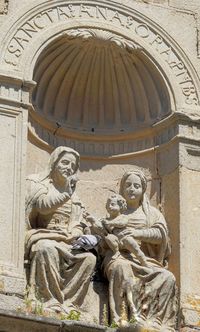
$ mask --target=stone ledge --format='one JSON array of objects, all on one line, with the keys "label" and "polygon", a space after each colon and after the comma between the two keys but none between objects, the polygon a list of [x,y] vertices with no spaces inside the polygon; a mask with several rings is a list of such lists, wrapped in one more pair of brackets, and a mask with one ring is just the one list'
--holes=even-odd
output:
[{"label": "stone ledge", "polygon": [[88,323],[73,321],[62,321],[50,318],[47,318],[30,314],[16,313],[18,312],[12,311],[0,310],[0,332],[25,332],[29,331],[34,332],[121,332],[139,332],[139,329],[136,327],[135,329],[133,326],[125,328],[119,328],[117,329]]},{"label": "stone ledge", "polygon": [[196,327],[191,327],[187,326],[189,327],[184,327],[180,329],[180,332],[196,332],[200,331],[200,328]]}]

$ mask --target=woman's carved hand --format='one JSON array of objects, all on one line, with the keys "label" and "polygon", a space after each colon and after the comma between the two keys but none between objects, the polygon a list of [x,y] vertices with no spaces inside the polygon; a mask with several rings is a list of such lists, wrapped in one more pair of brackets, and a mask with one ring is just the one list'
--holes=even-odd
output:
[{"label": "woman's carved hand", "polygon": [[69,195],[71,197],[75,190],[77,181],[78,181],[78,179],[77,175],[73,175],[69,177],[67,182],[66,191]]},{"label": "woman's carved hand", "polygon": [[91,223],[92,224],[97,224],[98,220],[98,219],[93,216],[89,214],[87,214],[85,218],[86,218],[87,222]]},{"label": "woman's carved hand", "polygon": [[[131,232],[131,237],[132,235],[135,239],[139,240],[142,240],[143,236],[143,230],[132,229]],[[125,229],[119,233],[121,234],[119,235],[125,236],[130,234],[130,230]]]}]

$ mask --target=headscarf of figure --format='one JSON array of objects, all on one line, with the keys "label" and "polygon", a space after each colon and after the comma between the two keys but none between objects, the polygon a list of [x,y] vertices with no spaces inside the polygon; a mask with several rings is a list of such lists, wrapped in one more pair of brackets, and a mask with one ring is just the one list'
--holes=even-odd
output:
[{"label": "headscarf of figure", "polygon": [[134,175],[139,177],[141,181],[142,189],[142,197],[140,203],[142,206],[142,208],[147,218],[147,222],[149,226],[150,225],[149,214],[150,210],[149,212],[150,203],[148,198],[145,192],[146,192],[147,186],[147,180],[143,172],[139,170],[135,169],[137,170],[133,170],[125,172],[121,180],[120,184],[120,188],[119,192],[124,198],[124,186],[127,179],[130,175]]},{"label": "headscarf of figure", "polygon": [[80,165],[80,156],[78,152],[71,148],[69,147],[61,146],[59,147],[58,147],[51,153],[48,164],[47,168],[40,178],[42,180],[43,180],[51,175],[52,171],[53,171],[56,164],[65,154],[71,154],[75,156],[76,160],[76,162],[74,174],[77,173],[78,170]]},{"label": "headscarf of figure", "polygon": [[[80,156],[78,152],[71,148],[63,146],[59,146],[61,147],[58,147],[51,153],[47,167],[43,172],[38,174],[34,174],[27,179],[31,180],[36,183],[40,183],[44,185],[41,187],[37,187],[39,186],[34,187],[29,195],[26,200],[26,207],[27,215],[28,217],[32,207],[37,200],[40,196],[47,193],[48,191],[48,183],[44,180],[48,179],[52,182],[51,175],[51,174],[55,167],[56,163],[60,160],[63,155],[67,154],[71,154],[75,156],[76,160],[76,162],[74,174],[78,171],[80,163]],[[29,220],[29,216],[26,221],[27,225],[27,229],[29,229],[33,228]],[[80,205],[80,201],[75,199],[74,200],[75,203]]]}]

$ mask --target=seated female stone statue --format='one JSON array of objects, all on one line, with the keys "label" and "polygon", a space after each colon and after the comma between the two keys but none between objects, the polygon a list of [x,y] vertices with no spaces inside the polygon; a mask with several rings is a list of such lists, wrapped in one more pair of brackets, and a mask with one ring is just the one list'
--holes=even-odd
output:
[{"label": "seated female stone statue", "polygon": [[76,306],[80,307],[87,292],[91,276],[94,270],[96,259],[93,254],[86,252],[76,252],[72,250],[72,241],[82,235],[84,226],[83,221],[83,207],[80,201],[74,192],[76,187],[77,180],[76,175],[79,168],[79,154],[71,148],[63,147],[59,147],[54,150],[50,157],[48,168],[44,173],[30,176],[27,180],[27,187],[26,210],[27,231],[25,243],[25,258],[29,260],[30,264],[30,271],[28,279],[29,293],[29,298],[33,300],[37,298],[44,301],[45,308],[59,311]]},{"label": "seated female stone statue", "polygon": [[135,309],[140,319],[140,323],[147,329],[154,331],[174,331],[175,323],[176,319],[177,303],[175,279],[172,273],[167,270],[167,262],[170,252],[170,246],[167,226],[164,217],[158,210],[151,206],[149,201],[145,193],[147,185],[146,179],[143,173],[137,169],[124,174],[121,180],[120,189],[120,194],[125,198],[127,205],[127,209],[123,214],[123,218],[128,219],[122,231],[120,229],[120,235],[124,241],[129,238],[133,238],[141,243],[141,249],[146,256],[147,266],[141,263],[137,256],[129,252],[132,250],[125,250],[123,246],[119,247],[120,255],[113,258],[112,250],[104,250],[104,260],[103,262],[104,270],[109,282],[109,301],[111,320],[117,322],[120,320],[122,304],[126,306],[127,312],[130,320],[135,314]]}]

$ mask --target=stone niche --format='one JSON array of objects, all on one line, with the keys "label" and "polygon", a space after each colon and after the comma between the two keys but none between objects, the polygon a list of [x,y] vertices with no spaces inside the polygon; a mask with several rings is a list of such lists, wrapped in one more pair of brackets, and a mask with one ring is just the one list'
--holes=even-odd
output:
[{"label": "stone niche", "polygon": [[[164,79],[157,68],[137,44],[109,32],[97,29],[91,30],[78,29],[80,30],[70,30],[67,35],[56,40],[46,47],[36,62],[33,79],[37,83],[32,96],[32,107],[29,118],[29,129],[28,168],[29,172],[36,172],[42,169],[44,164],[43,159],[47,161],[47,154],[39,151],[41,147],[50,152],[55,146],[64,145],[74,148],[81,154],[81,167],[79,189],[80,195],[84,197],[84,191],[88,190],[89,196],[84,198],[86,206],[102,214],[106,202],[101,199],[110,190],[117,190],[119,180],[123,173],[133,165],[141,167],[146,171],[150,182],[154,177],[155,181],[151,189],[151,195],[156,206],[160,201],[160,193],[158,189],[160,181],[155,149],[156,131],[151,128],[171,114],[170,97]],[[90,197],[96,197],[96,203]]]},{"label": "stone niche", "polygon": [[[120,1],[74,1],[54,0],[50,2],[42,2],[38,0],[27,5],[25,10],[10,19],[1,38],[0,78],[1,82],[0,99],[0,126],[2,173],[0,180],[1,185],[0,244],[0,306],[4,309],[15,309],[21,303],[26,282],[24,267],[25,207],[25,177],[43,172],[48,163],[50,154],[58,147],[62,146],[72,148],[80,154],[80,168],[76,191],[86,210],[99,219],[106,216],[106,203],[109,195],[119,192],[120,181],[124,173],[133,169],[141,170],[147,179],[146,192],[152,206],[162,213],[167,221],[172,247],[168,269],[175,277],[179,292],[179,304],[176,326],[199,326],[200,317],[199,313],[200,285],[196,276],[200,274],[198,238],[200,233],[199,220],[199,158],[200,154],[199,135],[199,80],[194,65],[174,39],[153,18],[159,22],[160,5],[172,18],[173,14],[168,7],[168,1],[130,1],[122,5]],[[101,276],[100,281],[91,281],[87,294],[84,300],[87,313],[84,317],[88,322],[91,318],[100,321],[106,304],[108,309],[108,281]],[[26,273],[32,263],[26,259]],[[146,10],[152,8],[151,19]]]},{"label": "stone niche", "polygon": [[[27,166],[27,174],[41,172],[48,161],[49,154],[40,149],[50,152],[57,146],[64,145],[71,147],[80,153],[81,162],[77,192],[87,211],[99,219],[106,215],[106,201],[113,192],[119,192],[119,183],[124,173],[134,168],[139,168],[144,172],[148,180],[147,194],[151,199],[151,204],[163,211],[167,210],[170,233],[176,244],[178,217],[175,211],[170,210],[178,196],[178,187],[170,192],[171,185],[176,183],[177,174],[176,167],[176,159],[171,163],[166,163],[164,171],[161,162],[167,152],[169,158],[173,160],[178,148],[176,143],[169,146],[170,135],[174,135],[177,129],[173,120],[170,90],[160,70],[146,54],[139,44],[108,31],[97,29],[76,29],[57,39],[45,48],[38,58],[33,73],[33,79],[36,84],[32,94],[32,105],[29,115],[29,136]],[[107,286],[102,283],[93,282],[94,289],[89,291],[85,301],[91,317],[101,318],[103,305],[107,305]],[[179,253],[178,249],[173,251],[170,262],[170,270],[178,276],[180,268],[175,264],[179,258]],[[160,147],[158,141],[160,135],[165,142],[166,148]],[[163,196],[167,199],[164,205],[162,200]]]}]

